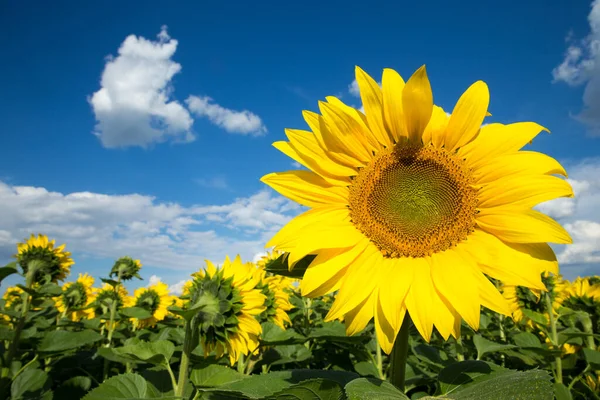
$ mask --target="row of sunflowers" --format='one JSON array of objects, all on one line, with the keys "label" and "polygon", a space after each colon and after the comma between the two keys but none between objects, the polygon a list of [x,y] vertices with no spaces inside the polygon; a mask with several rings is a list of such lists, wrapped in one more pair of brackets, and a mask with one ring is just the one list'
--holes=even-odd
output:
[{"label": "row of sunflowers", "polygon": [[[373,324],[358,332],[352,332],[351,319],[329,318],[333,297],[329,295],[308,299],[300,296],[301,269],[292,275],[286,267],[286,255],[274,252],[253,263],[227,257],[219,266],[207,260],[206,266],[193,273],[179,296],[170,293],[167,284],[159,281],[137,289],[130,296],[124,284],[135,278],[141,279],[141,261],[126,257],[118,258],[101,287],[95,287],[95,278],[82,272],[75,281],[68,281],[73,261],[69,252],[43,235],[33,236],[17,246],[16,262],[4,268],[19,268],[26,282],[5,289],[1,306],[3,351],[3,398],[57,398],[97,398],[92,395],[105,382],[139,373],[147,379],[149,371],[159,371],[148,383],[164,390],[160,395],[172,395],[213,398],[226,398],[227,386],[249,376],[297,371],[316,371],[324,369],[355,374],[372,379],[385,379],[392,365],[378,346]],[[508,368],[524,369],[545,366],[581,398],[598,398],[600,394],[600,376],[590,355],[596,354],[596,332],[600,331],[600,277],[577,278],[572,282],[546,272],[543,277],[547,292],[496,283],[512,308],[512,319],[486,310],[481,314],[481,329],[477,334],[466,325],[452,344],[435,332],[429,343],[420,338],[412,338],[408,385],[416,399],[432,391],[433,381],[418,375],[425,371],[430,378],[453,358],[462,362],[489,360]],[[195,317],[196,342],[187,343],[185,330]],[[33,378],[44,381],[30,388],[21,381]],[[179,350],[179,378],[171,366]],[[185,362],[192,368],[191,376],[180,375]],[[209,378],[213,374],[225,374],[222,381]],[[184,360],[185,345],[191,347],[188,360]],[[555,342],[551,333],[558,329],[560,340]],[[90,339],[75,336],[94,332]],[[354,336],[346,336],[349,327]],[[215,392],[220,386],[225,392]]]}]

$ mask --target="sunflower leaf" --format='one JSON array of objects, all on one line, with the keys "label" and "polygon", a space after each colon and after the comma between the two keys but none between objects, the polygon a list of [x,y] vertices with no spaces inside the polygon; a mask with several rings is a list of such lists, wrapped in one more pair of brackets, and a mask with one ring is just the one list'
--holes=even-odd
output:
[{"label": "sunflower leaf", "polygon": [[148,342],[142,342],[113,349],[115,354],[129,358],[154,364],[164,364],[169,362],[175,350],[175,346],[170,341],[164,340],[159,340],[150,343]]},{"label": "sunflower leaf", "polygon": [[47,373],[39,369],[30,368],[23,371],[13,382],[11,386],[11,398],[17,400],[38,400],[52,398],[52,392],[50,391],[51,381]]},{"label": "sunflower leaf", "polygon": [[15,273],[17,273],[16,262],[12,262],[3,267],[0,268],[0,282],[1,282],[7,277]]},{"label": "sunflower leaf", "polygon": [[491,340],[486,339],[479,335],[474,335],[473,340],[477,350],[477,360],[481,359],[484,355],[488,353],[495,352],[517,348],[515,345],[498,343],[490,341]]},{"label": "sunflower leaf", "polygon": [[59,352],[79,348],[103,340],[104,336],[90,329],[77,332],[66,331],[62,330],[55,331],[51,331],[45,334],[41,341],[37,350],[40,352]]},{"label": "sunflower leaf", "polygon": [[225,366],[213,364],[210,364],[201,368],[193,368],[193,369],[190,375],[190,379],[196,387],[215,387],[248,378],[247,376]]},{"label": "sunflower leaf", "polygon": [[589,365],[595,370],[596,370],[600,369],[600,352],[598,351],[587,348],[583,349],[584,356]]},{"label": "sunflower leaf", "polygon": [[151,318],[152,317],[152,313],[145,309],[140,307],[127,307],[129,308],[124,308],[120,310],[120,312],[123,316],[132,318],[143,319]]},{"label": "sunflower leaf", "polygon": [[400,400],[409,399],[408,397],[393,385],[391,383],[372,378],[360,378],[352,381],[344,387],[348,400]]},{"label": "sunflower leaf", "polygon": [[170,400],[181,399],[180,397],[172,396],[164,396],[150,383],[138,374],[127,373],[112,377],[105,381],[86,395],[82,400],[134,400],[132,399],[140,400],[160,398],[164,400],[168,399]]},{"label": "sunflower leaf", "polygon": [[287,400],[291,399],[300,400],[339,400],[344,398],[344,393],[342,388],[339,383],[326,379],[318,378],[304,381],[300,383],[291,386],[271,396],[275,400]]}]

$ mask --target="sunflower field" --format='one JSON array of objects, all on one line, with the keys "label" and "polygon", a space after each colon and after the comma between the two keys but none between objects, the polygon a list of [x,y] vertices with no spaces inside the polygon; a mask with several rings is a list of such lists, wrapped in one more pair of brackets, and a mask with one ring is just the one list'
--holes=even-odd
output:
[{"label": "sunflower field", "polygon": [[542,202],[574,195],[564,168],[549,155],[522,149],[546,128],[532,122],[486,124],[490,94],[484,81],[475,82],[459,98],[451,114],[435,105],[425,66],[418,69],[406,82],[395,70],[385,69],[380,84],[357,67],[356,75],[364,110],[358,110],[331,96],[319,104],[320,113],[302,112],[310,130],[286,129],[287,140],[274,143],[274,147],[305,168],[298,170],[266,174],[260,181],[308,209],[288,222],[265,246],[273,250],[257,262],[227,256],[193,268],[180,296],[172,293],[164,282],[142,285],[131,293],[127,289],[144,275],[141,261],[124,255],[98,281],[88,274],[70,275],[74,262],[66,247],[39,233],[16,245],[15,261],[0,269],[0,280],[18,277],[17,285],[6,288],[0,305],[0,399],[24,400],[213,399],[349,400],[370,399],[540,400],[600,399],[600,277],[582,277],[569,281],[560,274],[556,255],[549,243],[568,245],[573,241],[563,226],[534,208]]}]

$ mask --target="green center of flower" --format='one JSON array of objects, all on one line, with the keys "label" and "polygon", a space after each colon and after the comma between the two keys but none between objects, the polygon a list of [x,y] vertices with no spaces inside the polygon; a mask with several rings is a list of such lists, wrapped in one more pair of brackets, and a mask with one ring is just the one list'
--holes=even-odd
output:
[{"label": "green center of flower", "polygon": [[79,282],[75,282],[63,290],[62,297],[63,304],[64,304],[66,309],[70,310],[79,308],[84,307],[87,303],[87,295],[85,286]]},{"label": "green center of flower", "polygon": [[476,191],[471,184],[472,180],[469,172],[458,158],[442,149],[437,149],[432,146],[419,147],[399,143],[392,149],[384,150],[364,169],[360,171],[350,187],[349,206],[352,221],[387,257],[421,257],[445,250],[465,239],[474,230],[477,201]]},{"label": "green center of flower", "polygon": [[148,311],[153,315],[154,315],[160,304],[160,297],[158,293],[151,289],[149,289],[142,293],[136,300],[135,307],[143,308]]}]

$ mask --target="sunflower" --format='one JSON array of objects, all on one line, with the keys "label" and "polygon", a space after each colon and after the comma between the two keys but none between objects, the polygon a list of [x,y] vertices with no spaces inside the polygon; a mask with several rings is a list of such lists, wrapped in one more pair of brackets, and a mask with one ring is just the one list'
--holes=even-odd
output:
[{"label": "sunflower", "polygon": [[[502,284],[501,289],[502,293],[508,302],[511,309],[511,314],[514,321],[518,323],[524,322],[528,328],[534,328],[535,325],[531,319],[524,317],[523,309],[529,310],[543,314],[547,316],[547,311],[544,303],[541,299],[541,290],[537,289],[531,289],[526,287],[511,285],[506,285]],[[564,298],[564,291],[568,284],[564,281],[560,275],[556,276],[545,273],[542,277],[542,281],[547,289],[547,295],[551,296],[553,312],[556,316]]]},{"label": "sunflower", "polygon": [[254,270],[255,279],[258,283],[256,287],[266,298],[264,303],[265,309],[258,317],[260,322],[272,322],[280,328],[285,330],[285,323],[292,323],[287,313],[293,307],[289,299],[290,293],[293,289],[293,280],[282,276],[269,276],[266,271],[264,262],[261,266],[257,261],[257,266]]},{"label": "sunflower", "polygon": [[569,285],[563,290],[564,299],[562,305],[568,308],[578,311],[584,311],[589,314],[591,319],[593,330],[596,331],[600,330],[600,284],[591,284],[589,278],[578,277]]},{"label": "sunflower", "polygon": [[[8,287],[3,295],[4,305],[3,309],[7,311],[20,311],[20,307],[23,302],[23,298],[22,294],[25,292],[17,286]],[[11,321],[11,317],[9,315],[3,314],[3,319],[9,322]]]},{"label": "sunflower", "polygon": [[94,278],[87,274],[80,274],[76,282],[69,282],[64,284],[62,288],[62,294],[56,298],[55,304],[58,311],[73,321],[78,321],[84,318],[93,318],[94,314],[94,308],[90,307],[96,297],[96,289],[93,288]]},{"label": "sunflower", "polygon": [[65,279],[70,272],[70,269],[74,262],[71,258],[71,253],[64,251],[65,244],[55,247],[55,240],[49,241],[47,236],[40,234],[36,237],[32,234],[30,238],[23,243],[18,243],[17,248],[18,252],[14,256],[21,267],[24,275],[26,275],[31,261],[38,260],[43,262],[43,268],[36,273],[33,282],[37,284],[51,282],[56,283]]},{"label": "sunflower", "polygon": [[134,327],[141,329],[155,326],[157,322],[164,320],[168,313],[168,307],[174,303],[176,296],[169,295],[168,285],[160,281],[155,284],[151,285],[146,288],[139,288],[135,290],[133,298],[128,298],[126,307],[139,307],[145,309],[150,312],[151,317],[143,319],[131,318]]},{"label": "sunflower", "polygon": [[356,77],[365,110],[364,114],[331,96],[318,104],[322,115],[306,111],[303,116],[312,131],[286,129],[289,142],[275,142],[274,147],[309,169],[267,174],[261,180],[286,197],[310,208],[286,224],[265,246],[289,253],[290,265],[310,254],[316,255],[301,281],[302,295],[312,297],[340,290],[326,319],[331,320],[345,314],[347,333],[352,334],[362,330],[373,316],[380,345],[389,354],[407,311],[423,338],[429,342],[434,324],[443,337],[458,336],[461,317],[474,329],[479,327],[481,305],[503,314],[510,314],[509,305],[485,275],[510,284],[545,290],[539,274],[546,269],[558,273],[555,254],[546,242],[571,243],[571,237],[556,221],[531,208],[539,203],[559,197],[573,197],[572,187],[564,180],[551,174],[567,174],[557,161],[541,153],[519,150],[545,128],[533,122],[482,125],[489,104],[489,92],[485,82],[477,81],[461,96],[450,116],[434,104],[430,85],[424,65],[406,82],[394,70],[384,69],[381,87],[360,68],[356,67]]},{"label": "sunflower", "polygon": [[202,316],[202,322],[199,327],[201,340],[206,358],[214,351],[218,359],[227,351],[232,366],[236,363],[242,354],[247,355],[257,350],[259,345],[258,337],[262,332],[260,324],[254,317],[265,311],[265,295],[256,287],[258,283],[253,272],[253,267],[251,263],[243,263],[239,255],[232,262],[227,256],[223,264],[218,268],[211,262],[206,260],[207,268],[192,275],[194,279],[188,289],[189,293],[188,305],[194,304],[203,297],[218,300],[217,312],[212,313],[204,312]]},{"label": "sunflower", "polygon": [[[112,304],[112,303],[116,301],[117,307],[117,311],[124,307],[127,302],[128,296],[128,290],[122,285],[118,285],[117,292],[109,283],[105,283],[102,288],[98,290],[92,310],[93,312],[90,318],[99,318],[103,316],[109,316]],[[101,323],[105,324],[109,321],[105,319],[101,319]]]},{"label": "sunflower", "polygon": [[142,279],[139,273],[142,266],[141,261],[137,259],[133,259],[129,256],[125,256],[118,259],[113,266],[109,275],[111,277],[116,277],[121,280],[130,280],[135,277],[141,280]]}]

